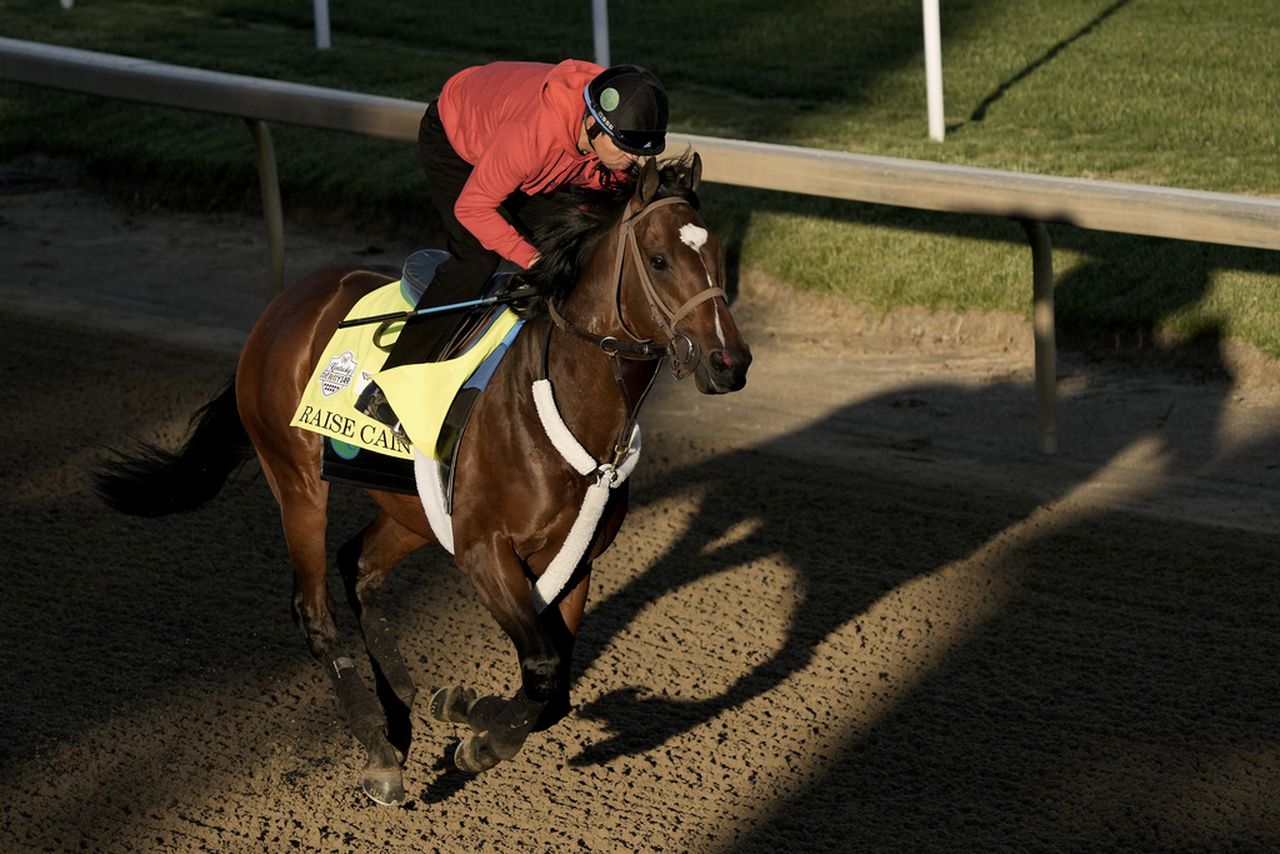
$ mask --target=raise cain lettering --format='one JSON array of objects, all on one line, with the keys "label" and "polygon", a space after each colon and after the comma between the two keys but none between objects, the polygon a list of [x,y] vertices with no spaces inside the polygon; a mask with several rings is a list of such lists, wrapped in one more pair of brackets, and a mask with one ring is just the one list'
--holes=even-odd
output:
[{"label": "raise cain lettering", "polygon": [[360,431],[360,441],[368,446],[378,447],[402,453],[409,453],[410,449],[398,436],[384,428],[378,428],[373,425],[363,425]]},{"label": "raise cain lettering", "polygon": [[355,421],[333,411],[317,408],[307,405],[298,420],[338,436],[352,438],[355,434]]}]

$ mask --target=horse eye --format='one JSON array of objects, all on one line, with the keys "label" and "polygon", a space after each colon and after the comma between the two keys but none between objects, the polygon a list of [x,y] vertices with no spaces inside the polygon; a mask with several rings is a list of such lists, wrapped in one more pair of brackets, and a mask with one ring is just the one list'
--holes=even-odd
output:
[{"label": "horse eye", "polygon": [[650,257],[650,263],[653,269],[657,271],[661,271],[666,269],[668,264],[667,259],[662,254],[655,254]]}]

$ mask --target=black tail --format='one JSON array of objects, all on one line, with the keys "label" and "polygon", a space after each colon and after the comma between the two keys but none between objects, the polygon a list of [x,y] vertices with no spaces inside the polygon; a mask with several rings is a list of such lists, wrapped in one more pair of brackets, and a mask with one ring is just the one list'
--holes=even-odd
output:
[{"label": "black tail", "polygon": [[193,415],[191,436],[179,452],[173,453],[150,443],[139,441],[131,452],[118,452],[95,473],[97,492],[110,507],[126,514],[153,517],[189,511],[201,506],[216,496],[232,473],[251,457],[253,449],[239,417],[233,377],[222,391]]}]

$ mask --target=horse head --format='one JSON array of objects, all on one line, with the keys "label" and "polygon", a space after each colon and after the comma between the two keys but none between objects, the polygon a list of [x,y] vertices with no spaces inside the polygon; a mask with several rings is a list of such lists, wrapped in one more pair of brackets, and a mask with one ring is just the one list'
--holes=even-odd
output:
[{"label": "horse head", "polygon": [[620,222],[615,263],[618,318],[629,336],[637,341],[650,341],[665,347],[673,373],[679,380],[693,373],[699,392],[718,395],[743,388],[752,357],[731,313],[724,288],[724,251],[701,218],[696,207],[701,168],[700,158],[695,153],[688,168],[675,170],[675,187],[653,160],[647,161],[636,182],[636,188]]}]

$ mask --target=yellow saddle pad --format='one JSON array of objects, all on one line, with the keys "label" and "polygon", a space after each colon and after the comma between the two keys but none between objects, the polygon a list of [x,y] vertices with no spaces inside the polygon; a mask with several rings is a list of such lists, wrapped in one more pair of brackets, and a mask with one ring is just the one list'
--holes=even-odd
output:
[{"label": "yellow saddle pad", "polygon": [[[412,459],[415,444],[427,457],[435,458],[436,440],[449,406],[462,385],[519,321],[511,310],[502,311],[477,343],[457,358],[441,362],[402,366],[378,373],[404,322],[355,326],[336,331],[323,351],[290,424],[360,449],[404,459]],[[411,442],[405,445],[388,426],[356,410],[354,404],[365,387],[376,378]],[[349,310],[348,320],[412,309],[396,280],[366,295]]]},{"label": "yellow saddle pad", "polygon": [[511,309],[504,309],[490,324],[488,328],[472,346],[456,358],[429,363],[402,365],[377,373],[376,379],[412,444],[430,459],[439,459],[437,439],[450,406],[458,392],[485,359],[499,347],[521,321]]}]

